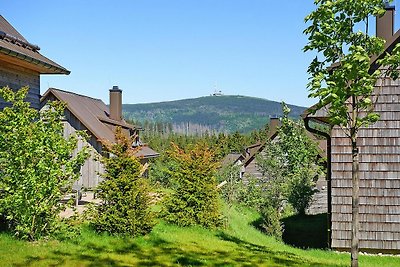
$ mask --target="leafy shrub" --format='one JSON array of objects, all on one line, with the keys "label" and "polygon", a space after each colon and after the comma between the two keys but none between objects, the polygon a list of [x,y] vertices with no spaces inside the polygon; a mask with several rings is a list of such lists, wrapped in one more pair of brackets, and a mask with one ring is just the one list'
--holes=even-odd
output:
[{"label": "leafy shrub", "polygon": [[313,181],[309,179],[310,173],[309,175],[310,170],[303,168],[301,172],[298,172],[293,175],[290,185],[289,193],[288,197],[288,201],[297,212],[298,213],[303,215],[308,207],[310,206],[313,196],[318,190],[313,186],[315,186]]},{"label": "leafy shrub", "polygon": [[165,199],[165,219],[170,222],[183,226],[196,225],[212,228],[221,224],[221,217],[219,196],[215,176],[217,165],[213,160],[213,153],[209,148],[204,145],[196,144],[193,148],[185,151],[173,144],[173,150],[169,151],[169,155],[174,161],[176,165],[175,170],[169,175],[175,180],[176,186],[176,190]]},{"label": "leafy shrub", "polygon": [[217,174],[217,179],[219,183],[225,182],[225,185],[224,185],[220,188],[222,197],[227,204],[231,206],[236,203],[238,203],[238,201],[240,193],[240,186],[242,183],[242,179],[241,179],[239,174],[240,170],[240,167],[236,165],[232,164],[225,166],[218,171]]},{"label": "leafy shrub", "polygon": [[257,210],[259,212],[264,205],[267,200],[265,195],[265,191],[263,186],[258,179],[254,177],[249,176],[245,177],[246,181],[242,180],[238,184],[237,188],[238,194],[238,203]]},{"label": "leafy shrub", "polygon": [[73,182],[79,178],[81,167],[88,155],[86,149],[82,149],[73,158],[73,152],[77,148],[78,136],[72,135],[67,138],[63,137],[63,124],[61,120],[65,106],[57,102],[48,102],[49,108],[40,112],[30,107],[30,103],[24,101],[28,90],[27,86],[16,92],[6,87],[0,90],[0,95],[6,102],[11,102],[12,106],[4,108],[0,113],[0,217],[3,217],[8,228],[19,238],[33,240],[56,233],[63,227],[58,215],[65,207],[60,201],[64,194],[65,188],[70,188]]},{"label": "leafy shrub", "polygon": [[150,210],[150,198],[149,194],[150,190],[147,180],[141,176],[144,170],[138,159],[134,155],[136,150],[131,147],[132,141],[124,135],[119,127],[116,131],[116,143],[107,146],[107,149],[110,154],[109,158],[104,157],[102,161],[105,167],[104,180],[98,185],[99,197],[102,201],[101,205],[97,206],[97,209],[93,219],[92,224],[97,231],[132,236],[142,235],[150,232],[154,224],[154,218],[153,214]]},{"label": "leafy shrub", "polygon": [[263,222],[261,226],[266,233],[278,239],[282,239],[283,231],[283,225],[281,221],[281,216],[280,211],[273,207],[269,205],[268,205],[263,208],[262,213]]}]

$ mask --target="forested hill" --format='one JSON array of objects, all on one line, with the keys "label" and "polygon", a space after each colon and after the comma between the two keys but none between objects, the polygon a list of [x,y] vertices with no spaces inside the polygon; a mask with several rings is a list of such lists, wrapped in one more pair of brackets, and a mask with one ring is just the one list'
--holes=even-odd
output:
[{"label": "forested hill", "polygon": [[[269,122],[269,118],[282,115],[281,103],[260,98],[244,96],[235,96],[223,95],[221,96],[209,96],[197,98],[165,102],[142,104],[124,104],[123,109],[124,117],[130,120],[143,125],[144,121],[153,122],[160,122],[167,123],[176,132],[188,132],[192,133],[208,131],[227,132],[239,131],[243,133],[262,128]],[[305,109],[304,107],[289,105],[292,117],[297,119]]]}]

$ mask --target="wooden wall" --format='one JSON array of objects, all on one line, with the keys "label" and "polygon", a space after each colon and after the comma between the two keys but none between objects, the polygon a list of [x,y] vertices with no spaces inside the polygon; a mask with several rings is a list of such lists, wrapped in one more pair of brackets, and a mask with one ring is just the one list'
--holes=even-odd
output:
[{"label": "wooden wall", "polygon": [[[400,252],[400,82],[387,81],[383,84],[378,84],[375,94],[377,101],[376,110],[381,116],[380,120],[370,127],[361,129],[359,133],[360,175],[360,249],[367,251],[391,251]],[[332,138],[332,248],[349,250],[351,242],[351,204],[352,186],[351,173],[352,163],[350,142],[341,129],[334,127],[331,134]]]},{"label": "wooden wall", "polygon": [[263,175],[258,165],[257,164],[256,158],[253,158],[253,160],[251,160],[245,168],[244,173],[244,177],[253,177],[259,179],[263,179]]},{"label": "wooden wall", "polygon": [[[92,135],[90,135],[90,139],[88,141],[84,140],[79,140],[78,144],[78,148],[74,154],[76,155],[77,151],[80,151],[84,146],[88,146],[90,150],[90,157],[85,162],[81,169],[81,178],[74,184],[81,185],[88,189],[92,189],[96,187],[102,179],[100,174],[104,173],[104,168],[99,160],[102,154],[102,146],[100,142]],[[64,136],[67,137],[74,133],[78,130],[85,130],[90,133],[80,122],[76,117],[67,110],[66,110],[65,114],[64,129]]]},{"label": "wooden wall", "polygon": [[[33,108],[39,109],[40,95],[40,78],[39,73],[19,66],[2,61],[0,61],[0,87],[8,86],[13,89],[17,90],[24,86],[29,85],[30,89],[26,100],[30,102]],[[5,108],[6,104],[2,98],[0,98],[0,109]]]}]

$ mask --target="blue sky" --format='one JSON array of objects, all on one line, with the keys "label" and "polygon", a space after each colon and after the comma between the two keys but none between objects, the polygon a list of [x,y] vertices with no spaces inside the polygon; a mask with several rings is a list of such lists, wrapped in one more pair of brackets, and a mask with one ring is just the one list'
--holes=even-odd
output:
[{"label": "blue sky", "polygon": [[57,62],[71,71],[71,75],[44,75],[41,79],[41,87],[42,93],[50,86],[102,99],[108,104],[108,89],[117,84],[123,91],[123,103],[146,103],[204,96],[211,94],[216,87],[225,94],[254,96],[287,103],[306,106],[312,105],[316,100],[306,98],[308,94],[306,87],[308,77],[306,70],[313,55],[303,53],[302,48],[307,41],[302,32],[305,27],[304,17],[313,10],[313,0],[272,1],[268,0],[128,0],[123,1],[89,0],[48,1],[40,0],[2,0],[0,4],[3,16],[29,41],[41,47],[41,53]]}]

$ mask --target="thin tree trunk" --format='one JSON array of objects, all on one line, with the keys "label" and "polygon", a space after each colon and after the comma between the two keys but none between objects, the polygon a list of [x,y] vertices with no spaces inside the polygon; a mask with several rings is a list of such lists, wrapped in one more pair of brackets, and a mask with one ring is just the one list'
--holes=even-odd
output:
[{"label": "thin tree trunk", "polygon": [[357,145],[357,135],[358,134],[354,133],[351,138],[352,146],[352,227],[351,250],[351,267],[358,267],[359,240],[359,153]]}]

